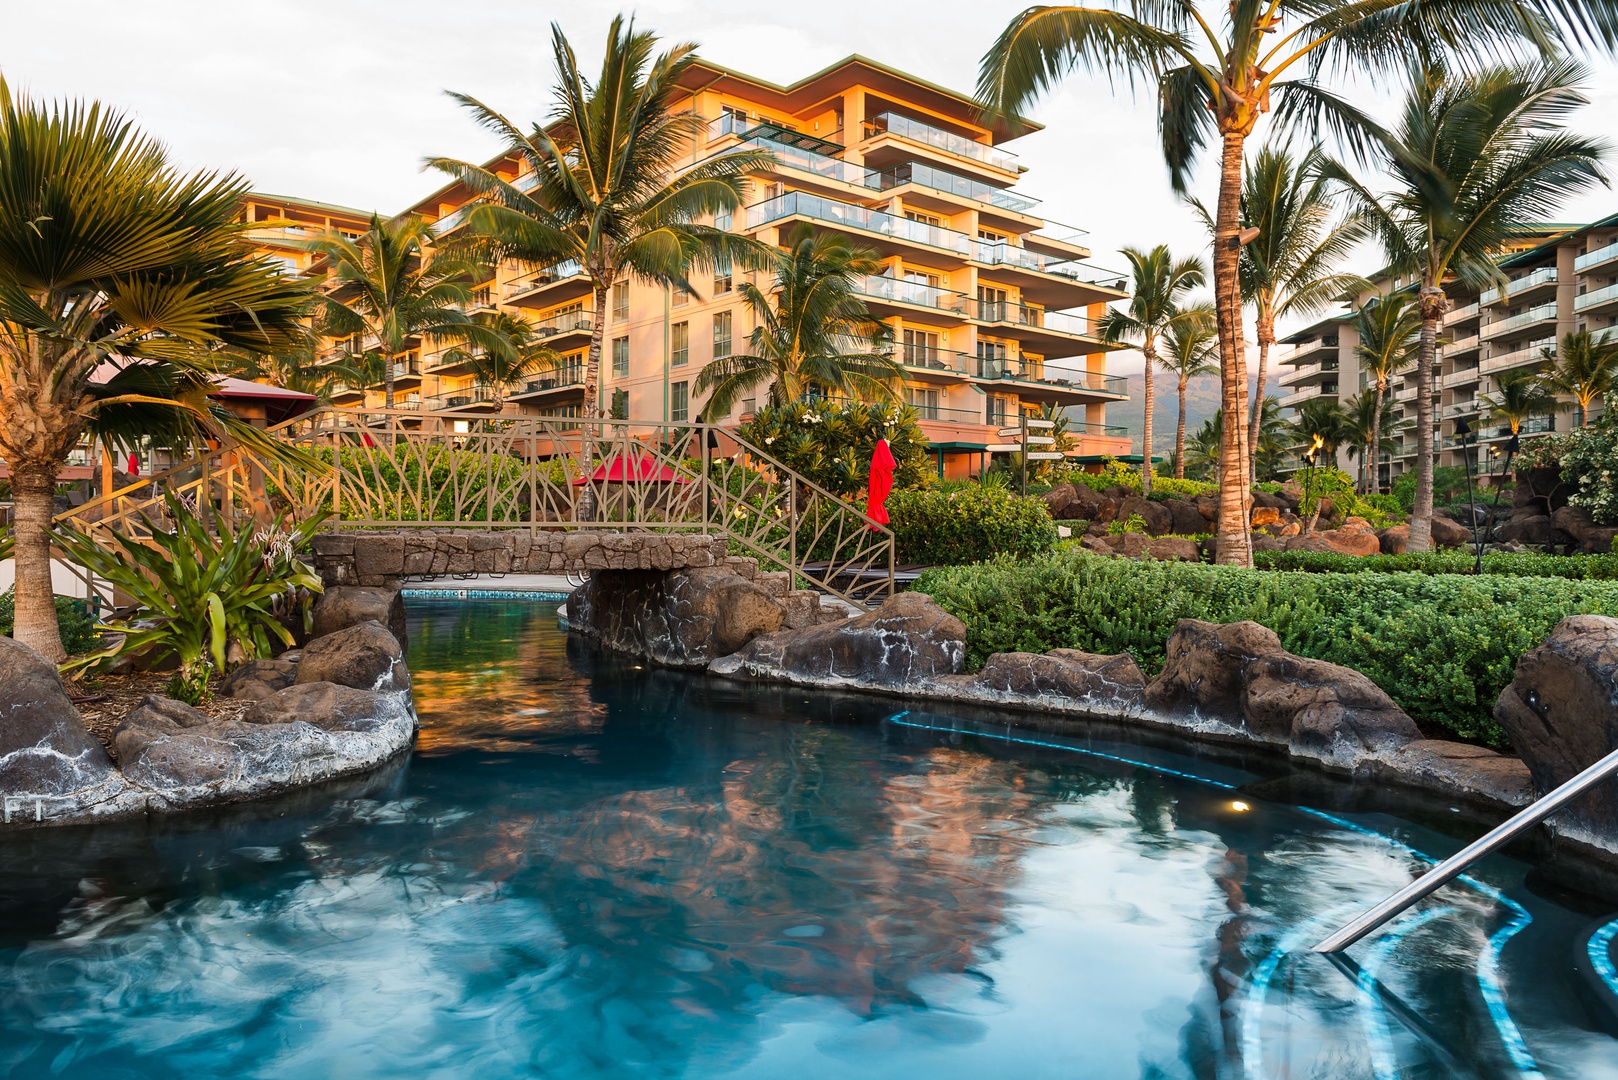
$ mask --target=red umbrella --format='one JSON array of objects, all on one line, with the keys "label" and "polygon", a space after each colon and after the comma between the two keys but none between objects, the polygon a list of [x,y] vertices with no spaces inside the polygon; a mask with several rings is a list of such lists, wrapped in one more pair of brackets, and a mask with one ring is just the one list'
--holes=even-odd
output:
[{"label": "red umbrella", "polygon": [[134,451],[128,453],[127,471],[130,475],[137,476],[140,474],[138,457]]},{"label": "red umbrella", "polygon": [[681,484],[690,484],[691,480],[680,475],[669,465],[658,466],[650,454],[637,459],[626,459],[626,455],[617,455],[607,463],[598,467],[590,477],[577,477],[571,482],[575,485],[582,485],[588,482],[602,482],[617,483],[641,481]]},{"label": "red umbrella", "polygon": [[885,501],[893,488],[893,480],[896,463],[887,440],[883,438],[879,440],[874,449],[870,470],[868,494],[867,515],[872,521],[885,525],[889,523],[889,515],[885,508]]}]

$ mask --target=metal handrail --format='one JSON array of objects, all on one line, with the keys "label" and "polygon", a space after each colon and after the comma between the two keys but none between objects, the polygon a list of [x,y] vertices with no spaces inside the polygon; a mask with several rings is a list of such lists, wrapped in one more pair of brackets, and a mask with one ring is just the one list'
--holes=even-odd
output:
[{"label": "metal handrail", "polygon": [[1618,750],[1615,750],[1486,834],[1314,946],[1314,952],[1329,954],[1340,952],[1374,931],[1464,872],[1474,863],[1495,851],[1608,778],[1618,774]]}]

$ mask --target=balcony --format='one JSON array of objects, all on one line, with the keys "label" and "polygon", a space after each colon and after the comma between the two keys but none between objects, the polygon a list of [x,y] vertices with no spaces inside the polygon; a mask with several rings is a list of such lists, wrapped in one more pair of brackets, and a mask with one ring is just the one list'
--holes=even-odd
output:
[{"label": "balcony", "polygon": [[1576,257],[1574,261],[1574,268],[1576,272],[1582,273],[1618,260],[1618,239],[1603,246]]},{"label": "balcony", "polygon": [[747,228],[751,230],[773,222],[795,217],[800,217],[952,253],[965,258],[975,257],[978,240],[960,232],[799,191],[792,191],[747,208]]},{"label": "balcony", "polygon": [[1474,366],[1457,370],[1442,376],[1440,380],[1440,387],[1446,389],[1478,382],[1482,375],[1481,368]]},{"label": "balcony", "polygon": [[1013,356],[979,356],[974,358],[976,378],[990,381],[1019,383],[1022,395],[1034,400],[1052,400],[1074,403],[1090,400],[1097,396],[1105,396],[1113,400],[1125,400],[1128,395],[1128,379],[1121,376],[1109,376],[1099,372],[1081,372],[1049,368],[1043,360],[1033,361]]},{"label": "balcony", "polygon": [[1336,359],[1335,353],[1339,346],[1339,337],[1335,335],[1328,335],[1295,344],[1291,354],[1283,363],[1293,364],[1312,356],[1329,352],[1333,354],[1332,358],[1334,363]]},{"label": "balcony", "polygon": [[532,327],[541,338],[550,339],[576,334],[589,334],[593,327],[593,313],[585,311],[581,308],[556,314],[535,322]]},{"label": "balcony", "polygon": [[566,260],[525,274],[506,283],[501,289],[504,302],[525,306],[540,306],[581,297],[591,292],[591,284],[578,260]]},{"label": "balcony", "polygon": [[419,381],[423,373],[420,361],[412,359],[411,360],[397,361],[393,364],[393,379],[396,385],[403,381]]},{"label": "balcony", "polygon": [[[1524,276],[1507,282],[1503,296],[1507,298],[1514,298],[1542,286],[1556,283],[1558,279],[1557,267],[1543,267]],[[1500,288],[1491,288],[1480,292],[1478,304],[1485,306],[1498,302],[1502,297]]]},{"label": "balcony", "polygon": [[884,135],[891,135],[1005,172],[1014,174],[1020,171],[1015,156],[984,143],[893,113],[884,113],[868,118],[864,124],[864,137],[869,140]]},{"label": "balcony", "polygon": [[1101,269],[1073,259],[1053,257],[1027,248],[1002,241],[979,241],[974,259],[980,264],[1007,267],[1063,277],[1080,284],[1090,285],[1117,293],[1121,299],[1126,294],[1127,278],[1122,274],[1104,272],[1101,278],[1085,276]]},{"label": "balcony", "polygon": [[969,367],[969,355],[963,352],[911,344],[905,344],[898,347],[895,356],[904,366],[923,371],[966,375]]},{"label": "balcony", "polygon": [[433,411],[443,411],[473,407],[486,406],[493,403],[497,395],[494,387],[479,383],[469,387],[444,392],[427,399]]},{"label": "balcony", "polygon": [[983,426],[987,424],[984,412],[977,410],[950,408],[937,405],[912,403],[910,407],[914,410],[919,421]]},{"label": "balcony", "polygon": [[1481,374],[1488,374],[1521,366],[1530,363],[1542,362],[1545,358],[1543,354],[1546,349],[1554,349],[1557,342],[1553,335],[1534,340],[1523,346],[1508,352],[1488,357],[1482,360],[1478,369]]},{"label": "balcony", "polygon": [[1486,400],[1476,398],[1466,400],[1453,403],[1444,409],[1444,417],[1470,416],[1477,415],[1489,409],[1490,405]]},{"label": "balcony", "polygon": [[1602,288],[1590,291],[1575,297],[1573,305],[1575,312],[1581,313],[1591,312],[1606,309],[1618,304],[1618,282]]},{"label": "balcony", "polygon": [[919,282],[907,281],[881,275],[868,275],[856,280],[854,291],[866,299],[869,306],[904,305],[907,317],[917,315],[916,309],[925,309],[936,317],[928,321],[959,324],[965,317],[971,300],[965,295]]},{"label": "balcony", "polygon": [[1102,424],[1075,421],[1069,423],[1068,432],[1072,435],[1081,437],[1086,436],[1113,438],[1129,438],[1129,430],[1127,426]]},{"label": "balcony", "polygon": [[1478,316],[1480,309],[1480,301],[1474,301],[1465,305],[1453,308],[1444,314],[1443,325],[1447,326],[1458,323],[1467,321]]},{"label": "balcony", "polygon": [[570,390],[583,386],[585,364],[581,361],[573,361],[558,365],[555,369],[536,378],[526,381],[521,389],[509,395],[515,400],[522,400],[540,396],[560,390]]},{"label": "balcony", "polygon": [[1335,398],[1338,393],[1338,385],[1335,381],[1303,387],[1291,394],[1279,399],[1278,404],[1280,408],[1294,408],[1314,398],[1330,397]]},{"label": "balcony", "polygon": [[[1558,306],[1554,303],[1546,303],[1509,317],[1485,323],[1481,328],[1480,335],[1483,340],[1491,340],[1516,334],[1526,330],[1533,329],[1546,322],[1554,323],[1558,315]],[[1577,299],[1574,308],[1579,308]]]},{"label": "balcony", "polygon": [[[874,189],[879,188],[874,172],[831,155],[841,151],[841,147],[818,140],[807,140],[774,125],[756,124],[745,129],[742,143],[723,152],[732,153],[740,149],[763,150],[772,154],[780,166],[847,184]],[[719,120],[732,119],[727,116]]]},{"label": "balcony", "polygon": [[869,172],[865,180],[866,186],[885,191],[895,187],[911,184],[981,203],[985,203],[1018,214],[1029,214],[1039,205],[1039,201],[1015,194],[985,182],[940,169],[918,162],[907,162],[881,170]]},{"label": "balcony", "polygon": [[1451,358],[1468,354],[1476,351],[1480,348],[1482,339],[1478,333],[1454,340],[1441,346],[1438,354],[1444,358]]},{"label": "balcony", "polygon": [[1283,372],[1278,379],[1278,384],[1282,386],[1292,386],[1305,384],[1324,375],[1335,375],[1339,369],[1339,361],[1335,358],[1315,363],[1295,366],[1292,370]]}]

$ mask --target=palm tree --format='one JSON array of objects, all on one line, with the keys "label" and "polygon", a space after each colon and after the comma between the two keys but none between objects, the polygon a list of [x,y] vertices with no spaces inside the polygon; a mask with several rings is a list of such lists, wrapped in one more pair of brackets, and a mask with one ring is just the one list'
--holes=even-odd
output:
[{"label": "palm tree", "polygon": [[1217,468],[1220,454],[1222,435],[1222,413],[1217,413],[1205,421],[1201,429],[1189,439],[1185,451],[1188,467],[1200,476]]},{"label": "palm tree", "polygon": [[748,174],[774,161],[767,151],[735,150],[692,165],[682,160],[706,123],[690,110],[691,92],[680,84],[695,62],[694,45],[680,44],[654,57],[655,35],[637,31],[620,16],[610,24],[600,76],[593,83],[581,73],[574,51],[558,25],[553,24],[553,53],[559,82],[549,123],[524,133],[515,123],[468,95],[452,95],[504,143],[505,155],[524,163],[538,180],[524,191],[485,167],[443,157],[428,163],[454,177],[484,200],[468,217],[468,230],[488,241],[497,254],[536,266],[572,259],[592,282],[594,317],[584,377],[584,418],[600,417],[600,367],[609,290],[626,275],[646,283],[692,292],[687,276],[693,271],[768,266],[773,255],[765,245],[699,222],[741,208]]},{"label": "palm tree", "polygon": [[769,385],[769,404],[778,406],[801,399],[811,391],[841,397],[868,399],[893,399],[904,368],[889,352],[885,328],[873,318],[855,289],[859,279],[880,269],[875,254],[835,234],[818,234],[805,222],[793,230],[789,248],[778,253],[771,295],[747,281],[738,290],[757,323],[749,338],[748,351],[712,361],[702,369],[694,385],[698,393],[710,393],[703,413],[711,417],[727,416],[737,401],[760,386]]},{"label": "palm tree", "polygon": [[1291,447],[1291,426],[1281,415],[1279,400],[1272,396],[1264,399],[1260,411],[1254,441],[1257,450],[1256,457],[1259,474],[1265,478],[1273,478],[1284,456]]},{"label": "palm tree", "polygon": [[1587,100],[1578,87],[1584,71],[1573,63],[1559,62],[1535,67],[1496,67],[1473,73],[1454,73],[1432,64],[1413,72],[1412,86],[1394,128],[1370,130],[1380,167],[1391,178],[1393,188],[1379,200],[1338,163],[1328,165],[1328,174],[1343,182],[1382,244],[1392,273],[1412,275],[1420,283],[1416,302],[1422,325],[1417,359],[1416,490],[1408,543],[1411,553],[1429,550],[1433,499],[1433,381],[1439,326],[1449,304],[1444,285],[1454,278],[1476,286],[1503,281],[1494,259],[1514,234],[1553,217],[1563,198],[1604,178],[1600,164],[1605,144],[1558,130],[1563,119]]},{"label": "palm tree", "polygon": [[[1371,381],[1374,401],[1367,415],[1371,424],[1364,445],[1382,446],[1381,425],[1391,379],[1415,360],[1420,344],[1421,320],[1409,293],[1400,292],[1369,300],[1356,311],[1353,323],[1358,339],[1356,350],[1362,370]],[[1368,492],[1380,491],[1380,455],[1371,453],[1366,477]]]},{"label": "palm tree", "polygon": [[1554,353],[1547,348],[1543,354],[1550,365],[1541,375],[1547,389],[1574,397],[1576,427],[1582,427],[1587,423],[1590,404],[1596,399],[1604,396],[1618,384],[1618,339],[1597,340],[1588,329],[1566,333]]},{"label": "palm tree", "polygon": [[1312,444],[1317,436],[1330,464],[1341,444],[1352,438],[1348,423],[1348,417],[1342,405],[1330,398],[1316,397],[1307,400],[1295,407],[1295,414],[1290,424],[1295,445],[1304,446]]},{"label": "palm tree", "polygon": [[1513,436],[1518,434],[1525,422],[1535,416],[1549,415],[1557,409],[1555,395],[1545,384],[1540,373],[1524,368],[1517,368],[1499,372],[1493,376],[1498,393],[1494,396],[1482,395],[1482,401],[1489,407],[1489,418],[1506,421]]},{"label": "palm tree", "polygon": [[446,360],[464,363],[477,382],[493,390],[491,401],[495,414],[503,409],[506,394],[541,372],[557,370],[561,365],[562,357],[548,346],[533,323],[519,316],[503,311],[479,312],[473,319],[483,332],[477,348],[453,348],[446,353]]},{"label": "palm tree", "polygon": [[1158,360],[1165,370],[1177,378],[1178,413],[1174,457],[1176,479],[1184,479],[1186,426],[1186,390],[1190,379],[1217,374],[1217,331],[1212,304],[1203,303],[1186,309],[1187,318],[1173,324],[1166,335],[1164,355]]},{"label": "palm tree", "polygon": [[1174,259],[1166,245],[1159,245],[1148,251],[1127,247],[1120,250],[1131,265],[1133,280],[1132,294],[1126,309],[1108,309],[1098,327],[1103,341],[1137,344],[1144,357],[1144,401],[1142,482],[1144,494],[1149,495],[1152,487],[1152,452],[1154,392],[1154,370],[1158,362],[1157,345],[1181,322],[1198,322],[1203,317],[1179,306],[1186,293],[1204,284],[1206,273],[1202,261],[1196,258]]},{"label": "palm tree", "polygon": [[127,449],[148,438],[181,449],[230,431],[240,439],[254,440],[252,429],[210,406],[207,396],[225,351],[274,352],[296,347],[310,302],[309,288],[267,258],[253,255],[237,217],[249,185],[236,175],[177,173],[164,147],[100,103],[48,106],[11,92],[0,78],[0,453],[9,465],[15,509],[15,638],[55,662],[63,658],[51,583],[50,536],[56,477],[84,436]]},{"label": "palm tree", "polygon": [[329,404],[343,385],[366,385],[382,381],[382,366],[379,360],[373,365],[364,365],[363,357],[343,358],[335,362],[321,363],[318,358],[316,338],[310,337],[293,348],[270,354],[259,355],[243,353],[229,356],[227,374],[281,388],[311,395],[324,404]]},{"label": "palm tree", "polygon": [[1218,559],[1251,564],[1247,526],[1251,493],[1246,480],[1246,375],[1239,276],[1242,227],[1240,209],[1244,148],[1261,115],[1273,108],[1280,122],[1317,130],[1325,126],[1352,140],[1369,120],[1317,81],[1321,71],[1387,73],[1412,56],[1443,56],[1460,50],[1477,57],[1526,48],[1551,53],[1564,41],[1612,45],[1618,34],[1618,5],[1612,0],[1363,0],[1324,4],[1316,0],[1230,0],[1220,3],[1117,1],[1105,6],[1054,5],[1030,7],[1013,19],[982,60],[977,93],[987,113],[1013,120],[1030,101],[1075,67],[1103,72],[1116,83],[1148,82],[1158,98],[1160,139],[1175,192],[1186,192],[1195,160],[1213,136],[1220,140],[1221,167],[1215,216],[1213,274],[1220,344],[1223,409],[1244,414],[1223,432]]},{"label": "palm tree", "polygon": [[1409,422],[1400,419],[1395,404],[1373,388],[1369,387],[1349,400],[1344,411],[1343,424],[1347,454],[1360,460],[1362,477],[1368,490],[1375,491],[1376,481],[1371,479],[1372,471],[1378,470],[1381,452],[1392,453],[1398,449],[1398,440],[1393,437],[1409,427]]},{"label": "palm tree", "polygon": [[311,250],[326,260],[328,289],[323,295],[321,330],[326,337],[360,338],[359,347],[349,353],[349,357],[374,355],[380,360],[385,408],[393,409],[395,359],[408,352],[411,337],[434,341],[469,339],[487,345],[490,339],[462,309],[470,302],[475,284],[489,275],[486,267],[453,251],[434,248],[432,229],[414,214],[384,221],[373,214],[366,233],[354,240],[333,229],[310,242]]}]

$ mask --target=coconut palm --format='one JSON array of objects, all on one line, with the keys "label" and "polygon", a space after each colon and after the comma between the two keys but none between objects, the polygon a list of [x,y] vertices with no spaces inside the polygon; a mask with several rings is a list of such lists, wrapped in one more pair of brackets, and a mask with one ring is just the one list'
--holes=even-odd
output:
[{"label": "coconut palm", "polygon": [[1291,448],[1291,425],[1282,417],[1279,400],[1272,396],[1264,399],[1260,411],[1254,440],[1257,450],[1256,458],[1259,475],[1265,479],[1273,479],[1285,455]]},{"label": "coconut palm", "polygon": [[1310,446],[1318,436],[1321,450],[1332,459],[1344,442],[1352,438],[1347,415],[1342,405],[1330,398],[1317,397],[1310,399],[1295,407],[1295,414],[1290,423],[1294,446]]},{"label": "coconut palm", "polygon": [[116,112],[95,103],[48,106],[13,93],[0,78],[0,453],[9,465],[15,512],[15,638],[56,662],[63,658],[51,584],[50,533],[56,477],[85,436],[128,450],[146,439],[181,449],[231,430],[240,439],[253,439],[252,428],[235,424],[208,403],[211,380],[227,350],[272,353],[296,347],[310,302],[309,288],[270,259],[253,255],[238,218],[249,185],[236,175],[177,173],[164,148]]},{"label": "coconut palm", "polygon": [[1222,435],[1222,414],[1216,414],[1206,420],[1201,428],[1189,438],[1184,451],[1188,468],[1199,476],[1204,475],[1217,469],[1219,459]]},{"label": "coconut palm", "polygon": [[496,414],[503,408],[506,395],[536,374],[560,369],[562,357],[548,346],[532,322],[503,310],[476,313],[472,319],[481,332],[475,345],[452,348],[445,353],[446,362],[463,364],[478,382],[492,390],[491,403]]},{"label": "coconut palm", "polygon": [[1174,454],[1175,478],[1184,479],[1186,427],[1186,392],[1190,379],[1218,374],[1217,353],[1217,331],[1212,304],[1204,303],[1186,309],[1187,318],[1178,321],[1168,330],[1159,362],[1165,370],[1176,378],[1178,413]]},{"label": "coconut palm", "polygon": [[1540,373],[1526,368],[1516,368],[1499,372],[1493,376],[1497,393],[1493,395],[1480,395],[1481,400],[1489,409],[1488,418],[1505,421],[1513,435],[1518,434],[1524,423],[1533,417],[1552,415],[1557,405],[1554,393],[1546,386]]},{"label": "coconut palm", "polygon": [[1158,345],[1180,323],[1201,321],[1205,316],[1183,308],[1181,303],[1186,293],[1205,284],[1206,272],[1202,260],[1195,258],[1174,259],[1166,245],[1159,245],[1148,251],[1127,247],[1120,250],[1132,269],[1132,294],[1125,309],[1108,309],[1099,324],[1100,336],[1108,342],[1136,344],[1144,356],[1143,493],[1150,495],[1153,470],[1151,466],[1153,436],[1154,370],[1158,362]]},{"label": "coconut palm", "polygon": [[1440,322],[1449,306],[1445,285],[1454,278],[1477,287],[1504,281],[1494,260],[1512,236],[1553,217],[1565,197],[1605,178],[1601,166],[1605,144],[1560,130],[1561,120],[1588,100],[1580,90],[1583,69],[1567,61],[1530,67],[1497,67],[1461,74],[1430,64],[1413,72],[1412,87],[1393,128],[1371,132],[1379,165],[1391,180],[1391,189],[1379,199],[1338,162],[1327,165],[1326,172],[1343,183],[1383,246],[1392,273],[1412,275],[1419,284],[1416,302],[1421,324],[1416,370],[1416,490],[1408,543],[1411,553],[1429,549],[1433,498],[1433,378]]},{"label": "coconut palm", "polygon": [[1220,342],[1223,409],[1244,413],[1223,432],[1218,560],[1250,564],[1248,522],[1251,495],[1246,476],[1246,375],[1239,280],[1243,147],[1263,114],[1273,109],[1280,122],[1316,130],[1326,127],[1352,140],[1370,121],[1316,80],[1323,71],[1385,74],[1403,65],[1409,56],[1441,56],[1462,50],[1476,57],[1529,48],[1549,54],[1566,42],[1612,44],[1618,33],[1618,4],[1613,0],[1363,0],[1326,4],[1316,0],[1237,0],[1215,3],[1115,0],[1094,6],[1056,5],[1030,7],[1013,19],[982,60],[977,93],[988,113],[1012,119],[1065,73],[1076,68],[1102,72],[1116,83],[1148,83],[1158,99],[1160,139],[1175,191],[1186,192],[1195,160],[1212,137],[1219,139],[1221,164],[1215,217],[1213,274]]},{"label": "coconut palm", "polygon": [[1391,453],[1397,450],[1400,441],[1394,437],[1410,426],[1409,422],[1399,418],[1395,404],[1370,386],[1347,401],[1343,423],[1347,454],[1360,461],[1363,482],[1367,490],[1374,490],[1373,472],[1379,468],[1381,453]]},{"label": "coconut palm", "polygon": [[777,406],[798,400],[811,392],[845,398],[892,399],[903,377],[903,366],[892,357],[885,328],[873,318],[855,289],[860,278],[881,268],[875,254],[835,234],[819,234],[805,222],[794,229],[787,249],[779,253],[769,294],[749,281],[737,290],[757,323],[749,338],[746,352],[711,361],[697,376],[695,391],[709,394],[704,415],[727,416],[737,401],[768,384],[769,404]]},{"label": "coconut palm", "polygon": [[349,357],[374,355],[380,360],[385,408],[393,408],[395,360],[409,351],[411,339],[438,342],[470,339],[487,346],[492,340],[462,309],[471,301],[475,285],[488,277],[488,267],[453,251],[435,248],[432,229],[417,216],[407,215],[385,221],[373,214],[366,232],[355,240],[334,229],[309,242],[312,250],[325,259],[328,275],[320,323],[324,336],[358,339],[358,347],[348,352]]},{"label": "coconut palm", "polygon": [[1589,329],[1566,333],[1554,351],[1547,349],[1543,354],[1549,365],[1541,377],[1546,387],[1554,392],[1574,397],[1575,427],[1582,427],[1587,423],[1590,404],[1596,399],[1604,396],[1618,384],[1618,339],[1597,340]]},{"label": "coconut palm", "polygon": [[[1370,392],[1375,401],[1367,414],[1371,427],[1365,438],[1365,446],[1382,446],[1382,438],[1380,428],[1392,378],[1415,360],[1420,344],[1421,320],[1410,293],[1400,292],[1371,299],[1355,312],[1353,324],[1358,340],[1356,349],[1361,369],[1371,381]],[[1380,491],[1380,456],[1372,453],[1366,476],[1368,491]]]},{"label": "coconut palm", "polygon": [[468,95],[452,95],[503,142],[504,156],[522,162],[538,181],[524,190],[485,167],[445,157],[428,163],[456,178],[484,201],[468,215],[468,229],[488,242],[496,253],[535,267],[570,260],[592,283],[594,319],[584,375],[583,416],[600,417],[600,364],[610,288],[625,277],[692,293],[688,274],[730,267],[750,269],[771,264],[772,252],[751,240],[700,222],[742,207],[747,174],[774,161],[767,151],[735,150],[691,165],[685,160],[706,122],[691,111],[691,95],[681,82],[695,61],[694,45],[680,44],[654,56],[657,39],[618,16],[610,25],[600,75],[594,83],[584,76],[560,25],[553,25],[553,50],[558,79],[550,121],[524,132],[517,124]]},{"label": "coconut palm", "polygon": [[382,381],[382,366],[379,360],[371,365],[363,364],[364,357],[344,357],[335,362],[319,362],[316,340],[312,336],[293,348],[263,355],[239,354],[229,357],[227,374],[281,388],[311,395],[323,404],[329,404],[344,385],[370,385]]}]

